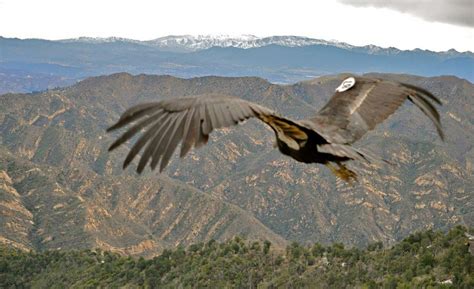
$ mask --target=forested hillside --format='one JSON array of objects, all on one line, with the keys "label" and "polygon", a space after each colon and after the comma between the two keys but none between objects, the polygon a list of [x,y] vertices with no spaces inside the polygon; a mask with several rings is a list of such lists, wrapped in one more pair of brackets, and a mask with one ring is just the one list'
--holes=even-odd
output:
[{"label": "forested hillside", "polygon": [[346,248],[340,243],[324,246],[317,243],[310,246],[302,246],[296,242],[286,247],[286,250],[275,250],[270,241],[258,242],[251,242],[239,237],[220,243],[212,240],[205,243],[194,244],[186,248],[179,247],[173,250],[166,250],[159,256],[149,259],[127,257],[101,250],[65,251],[55,250],[39,253],[22,251],[4,246],[0,248],[0,288],[95,288],[100,287],[119,288],[311,288],[474,288],[474,257],[469,251],[469,241],[466,235],[468,229],[458,226],[447,233],[428,231],[416,233],[390,248],[384,248],[380,242],[370,244],[366,249]]}]

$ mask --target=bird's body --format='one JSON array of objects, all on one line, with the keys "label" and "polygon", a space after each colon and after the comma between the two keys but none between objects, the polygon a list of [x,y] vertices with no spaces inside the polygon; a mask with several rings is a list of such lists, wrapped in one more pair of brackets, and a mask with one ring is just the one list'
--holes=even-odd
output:
[{"label": "bird's body", "polygon": [[[199,147],[207,143],[209,135],[213,129],[231,126],[252,117],[257,118],[269,126],[275,133],[277,146],[280,152],[300,162],[325,164],[338,176],[346,180],[354,179],[356,174],[346,168],[342,162],[350,160],[372,162],[379,159],[350,145],[355,142],[394,112],[407,99],[412,102],[433,121],[442,139],[443,137],[439,114],[431,102],[440,103],[438,99],[426,90],[411,85],[372,78],[350,77],[343,81],[327,104],[312,118],[296,121],[281,116],[266,107],[234,97],[214,94],[174,99],[138,105],[125,111],[117,123],[111,127],[109,131],[134,123],[132,127],[110,146],[111,151],[144,129],[144,133],[132,147],[124,163],[124,169],[143,148],[143,153],[136,170],[141,173],[149,161],[153,170],[160,162],[160,171],[164,170],[177,146],[181,142],[181,158],[193,147]],[[338,169],[331,164],[338,164]]]},{"label": "bird's body", "polygon": [[[276,144],[280,152],[285,155],[289,156],[300,162],[307,163],[321,163],[323,164],[330,161],[335,162],[349,160],[345,157],[339,157],[334,155],[318,152],[317,145],[328,144],[326,140],[313,130],[300,125],[296,122],[291,122],[280,120],[271,119],[267,117],[265,120],[275,132]],[[288,130],[292,130],[293,134],[289,134]],[[282,127],[287,130],[286,132],[280,129]],[[299,132],[298,135],[293,132]],[[278,120],[280,122],[275,124]]]}]

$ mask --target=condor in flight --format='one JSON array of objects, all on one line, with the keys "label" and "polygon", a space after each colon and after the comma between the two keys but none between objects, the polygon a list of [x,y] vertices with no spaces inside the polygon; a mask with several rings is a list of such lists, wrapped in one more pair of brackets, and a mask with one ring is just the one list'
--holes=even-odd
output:
[{"label": "condor in flight", "polygon": [[370,163],[378,160],[377,158],[352,146],[359,139],[367,132],[383,121],[390,115],[407,99],[413,103],[434,123],[439,135],[443,140],[443,133],[440,122],[440,116],[433,103],[441,105],[440,101],[428,91],[412,85],[373,78],[353,76],[346,79],[335,90],[334,94],[326,105],[311,118],[302,120],[292,120],[279,115],[270,109],[249,101],[225,95],[212,94],[165,100],[137,105],[126,110],[117,122],[108,131],[118,129],[130,124],[129,129],[109,147],[110,152],[143,130],[143,133],[133,145],[122,166],[126,168],[138,153],[143,150],[137,169],[139,174],[149,162],[152,170],[160,163],[160,172],[166,167],[174,151],[181,141],[180,157],[184,157],[193,146],[197,148],[207,143],[210,134],[214,129],[233,126],[249,118],[254,117],[264,122],[275,132],[276,142],[280,152],[300,162],[325,164],[337,176],[346,181],[350,181],[356,178],[356,174],[344,165],[345,161],[356,160]]}]

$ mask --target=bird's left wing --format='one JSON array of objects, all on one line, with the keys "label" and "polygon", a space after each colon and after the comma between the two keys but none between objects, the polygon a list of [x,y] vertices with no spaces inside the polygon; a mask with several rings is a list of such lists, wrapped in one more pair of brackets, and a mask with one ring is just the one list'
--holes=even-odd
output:
[{"label": "bird's left wing", "polygon": [[123,113],[118,122],[107,130],[111,131],[133,123],[129,129],[110,146],[109,151],[113,150],[143,130],[143,134],[138,139],[132,147],[124,162],[123,167],[127,167],[137,154],[144,148],[142,155],[136,171],[140,173],[151,159],[150,165],[153,170],[161,160],[160,171],[165,168],[177,146],[182,141],[180,157],[185,156],[193,146],[199,147],[207,143],[210,132],[214,129],[236,125],[240,122],[252,117],[256,117],[268,124],[269,119],[277,117],[271,110],[262,106],[239,98],[214,94],[208,94],[199,96],[164,100],[152,103],[141,104],[128,109]]},{"label": "bird's left wing", "polygon": [[333,143],[348,144],[352,143],[361,138],[366,132],[375,128],[375,126],[383,121],[397,110],[402,103],[407,99],[414,103],[423,113],[429,117],[434,124],[441,138],[443,139],[443,132],[441,126],[439,113],[432,103],[442,104],[439,100],[429,92],[421,88],[407,84],[373,78],[357,77],[349,77],[343,81],[329,101],[315,116],[309,119],[302,121],[305,125],[311,127],[329,141]]}]

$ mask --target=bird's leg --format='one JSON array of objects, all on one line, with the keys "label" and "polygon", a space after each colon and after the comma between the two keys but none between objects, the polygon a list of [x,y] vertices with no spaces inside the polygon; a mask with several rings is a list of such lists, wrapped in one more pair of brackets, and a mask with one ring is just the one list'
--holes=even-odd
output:
[{"label": "bird's leg", "polygon": [[357,174],[353,171],[347,168],[344,164],[340,162],[336,162],[338,166],[338,168],[335,167],[332,163],[328,162],[328,163],[324,164],[330,169],[333,174],[345,181],[349,183],[351,183],[357,179]]},{"label": "bird's leg", "polygon": [[357,179],[357,174],[353,171],[347,168],[343,163],[339,162],[337,162],[339,169],[340,172],[343,177],[342,178],[346,181],[350,183],[352,183],[352,181],[356,181]]}]

